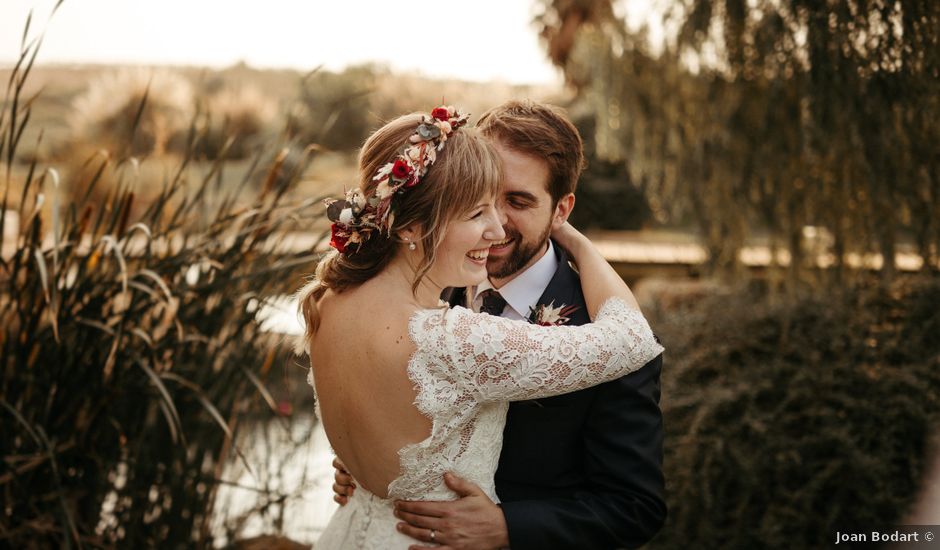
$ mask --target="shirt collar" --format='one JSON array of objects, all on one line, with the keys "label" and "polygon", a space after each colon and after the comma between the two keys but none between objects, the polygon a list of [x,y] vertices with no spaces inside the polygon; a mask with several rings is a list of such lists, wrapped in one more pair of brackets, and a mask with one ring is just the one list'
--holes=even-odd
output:
[{"label": "shirt collar", "polygon": [[[541,258],[498,290],[500,294],[506,301],[508,306],[513,309],[518,316],[524,319],[528,319],[532,310],[538,305],[538,301],[551,281],[557,269],[558,259],[553,245],[549,241],[547,250]],[[476,287],[474,294],[474,303],[476,303],[478,295],[485,290],[494,288],[488,279]]]}]

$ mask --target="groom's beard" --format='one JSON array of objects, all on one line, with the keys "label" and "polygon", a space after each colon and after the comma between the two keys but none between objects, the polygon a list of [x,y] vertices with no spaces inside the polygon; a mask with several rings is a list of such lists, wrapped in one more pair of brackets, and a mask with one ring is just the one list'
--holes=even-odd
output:
[{"label": "groom's beard", "polygon": [[546,246],[552,227],[550,222],[537,240],[525,241],[522,236],[517,230],[504,227],[505,237],[513,239],[513,251],[501,262],[497,265],[487,266],[489,279],[502,279],[510,276],[527,266],[530,260]]}]

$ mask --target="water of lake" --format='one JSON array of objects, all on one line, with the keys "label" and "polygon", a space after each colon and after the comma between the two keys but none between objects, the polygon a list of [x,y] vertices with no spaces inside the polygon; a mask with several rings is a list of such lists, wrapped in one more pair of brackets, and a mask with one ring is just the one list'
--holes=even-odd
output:
[{"label": "water of lake", "polygon": [[[243,539],[258,535],[279,532],[293,540],[306,543],[315,542],[337,506],[332,498],[333,469],[331,464],[333,456],[325,433],[313,414],[311,402],[309,411],[299,411],[290,417],[252,424],[238,437],[240,447],[252,472],[248,471],[241,461],[233,462],[225,471],[221,478],[233,484],[221,486],[218,495],[214,533],[219,537],[225,533],[224,524],[233,525],[241,522],[238,538]],[[297,316],[296,301],[288,296],[281,296],[261,306],[258,316],[264,330],[289,335],[302,334],[303,328]],[[273,495],[289,495],[284,501],[271,503],[263,513],[256,510],[273,499]],[[298,391],[313,391],[309,387],[303,386]],[[219,544],[229,542],[220,537]]]},{"label": "water of lake", "polygon": [[[220,538],[224,533],[223,522],[233,525],[242,522],[238,538],[243,539],[279,531],[292,540],[307,543],[315,542],[337,506],[332,499],[333,468],[331,464],[333,457],[325,433],[312,414],[298,414],[291,419],[289,424],[276,421],[254,424],[240,438],[242,451],[253,472],[249,473],[240,461],[230,465],[221,478],[234,484],[220,487],[217,499],[214,533]],[[269,491],[271,495],[288,495],[284,501],[272,503],[264,512],[257,512],[258,507],[272,499],[262,491]],[[230,542],[221,537],[217,542],[221,545]]]}]

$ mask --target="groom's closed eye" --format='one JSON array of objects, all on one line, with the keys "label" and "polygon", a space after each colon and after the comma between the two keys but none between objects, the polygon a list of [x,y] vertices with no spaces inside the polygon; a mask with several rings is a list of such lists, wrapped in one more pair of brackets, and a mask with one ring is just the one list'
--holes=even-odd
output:
[{"label": "groom's closed eye", "polygon": [[523,192],[506,193],[506,201],[509,206],[515,209],[523,209],[535,207],[538,203],[538,199],[532,194]]}]

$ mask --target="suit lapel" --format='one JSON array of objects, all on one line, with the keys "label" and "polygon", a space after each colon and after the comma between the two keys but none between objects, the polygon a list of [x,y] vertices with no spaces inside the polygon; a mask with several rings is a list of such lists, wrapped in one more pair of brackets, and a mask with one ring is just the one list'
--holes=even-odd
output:
[{"label": "suit lapel", "polygon": [[[576,271],[570,266],[567,253],[553,241],[552,242],[558,261],[558,266],[553,277],[538,301],[537,307],[547,306],[553,303],[553,307],[570,306],[577,306],[576,310],[570,314],[568,324],[573,325],[581,325],[591,322],[588,314],[581,288],[580,279]],[[529,320],[534,320],[531,314]]]},{"label": "suit lapel", "polygon": [[444,301],[449,304],[450,307],[461,306],[470,309],[470,305],[468,302],[468,289],[464,287],[460,287],[458,288],[446,288],[442,291],[441,298]]}]

